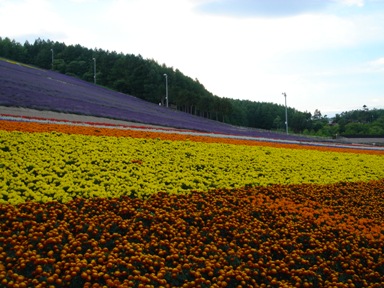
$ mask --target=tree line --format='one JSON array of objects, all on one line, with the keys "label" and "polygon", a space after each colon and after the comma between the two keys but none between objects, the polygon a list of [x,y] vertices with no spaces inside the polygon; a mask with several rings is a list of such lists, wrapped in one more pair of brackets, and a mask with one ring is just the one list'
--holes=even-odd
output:
[{"label": "tree line", "polygon": [[[168,83],[169,104],[172,108],[199,116],[240,126],[279,131],[285,131],[285,106],[273,103],[234,99],[220,97],[211,93],[196,79],[190,78],[177,69],[158,64],[154,59],[145,59],[140,55],[126,54],[96,49],[91,49],[78,45],[69,45],[49,40],[36,39],[33,44],[26,41],[23,45],[8,38],[0,38],[0,57],[6,58],[46,69],[50,69],[91,82],[97,79],[97,84],[127,94],[161,105],[165,104],[165,74],[167,75]],[[370,110],[365,107],[362,111],[353,111],[337,114],[332,123],[327,116],[322,116],[320,111],[316,110],[313,115],[309,112],[302,112],[288,106],[287,111],[290,132],[330,137],[337,135],[384,135],[384,110]],[[96,65],[96,74],[94,75]]]},{"label": "tree line", "polygon": [[313,134],[320,136],[333,137],[337,136],[352,137],[384,137],[384,109],[370,109],[364,104],[361,109],[343,112],[341,114],[337,114],[331,121],[326,117],[322,117],[320,111],[316,110],[313,119]]}]

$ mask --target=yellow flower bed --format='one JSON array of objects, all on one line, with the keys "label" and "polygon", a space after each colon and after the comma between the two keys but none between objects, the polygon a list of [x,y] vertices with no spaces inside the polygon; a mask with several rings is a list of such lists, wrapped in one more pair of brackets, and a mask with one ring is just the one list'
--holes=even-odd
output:
[{"label": "yellow flower bed", "polygon": [[0,121],[0,287],[288,287],[382,287],[384,282],[384,229],[382,195],[384,184],[383,151],[297,145],[110,128]]},{"label": "yellow flower bed", "polygon": [[0,203],[18,204],[29,200],[41,202],[56,200],[64,203],[76,197],[118,197],[124,195],[145,198],[160,191],[177,194],[183,194],[192,190],[205,191],[216,188],[236,188],[248,186],[265,186],[273,184],[294,184],[307,183],[326,184],[344,181],[353,182],[384,179],[383,159],[382,155],[375,155],[298,149],[278,148],[263,146],[236,145],[221,143],[206,143],[187,141],[174,141],[155,139],[145,139],[125,137],[111,137],[61,134],[56,132],[46,133],[29,133],[0,131]]}]

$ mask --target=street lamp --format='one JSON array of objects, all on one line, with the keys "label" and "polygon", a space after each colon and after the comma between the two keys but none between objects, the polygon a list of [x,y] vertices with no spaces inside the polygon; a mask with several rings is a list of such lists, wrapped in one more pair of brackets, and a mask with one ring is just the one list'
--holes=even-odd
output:
[{"label": "street lamp", "polygon": [[287,107],[287,102],[286,97],[287,99],[286,93],[283,92],[282,94],[284,95],[285,99],[285,120],[286,118],[285,122],[286,128],[286,132],[288,135],[288,122]]},{"label": "street lamp", "polygon": [[166,81],[166,107],[168,107],[168,79],[167,74],[164,74]]},{"label": "street lamp", "polygon": [[52,54],[51,61],[51,68],[53,71],[54,65],[54,50],[53,49],[49,49],[51,50],[51,56]]},{"label": "street lamp", "polygon": [[96,58],[93,58],[94,66],[94,84],[96,84]]}]

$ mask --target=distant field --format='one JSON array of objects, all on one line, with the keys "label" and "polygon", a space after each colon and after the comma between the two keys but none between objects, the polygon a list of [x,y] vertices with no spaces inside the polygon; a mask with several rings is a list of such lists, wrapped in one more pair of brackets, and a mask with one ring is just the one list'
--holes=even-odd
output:
[{"label": "distant field", "polygon": [[71,114],[85,115],[125,121],[206,132],[255,137],[264,137],[277,139],[310,140],[306,137],[269,132],[264,130],[239,127],[181,112],[144,101],[135,97],[110,90],[103,87],[55,72],[47,70],[35,69],[25,66],[0,60],[0,85],[2,89],[0,93],[0,106],[29,108],[42,111],[53,111]]}]

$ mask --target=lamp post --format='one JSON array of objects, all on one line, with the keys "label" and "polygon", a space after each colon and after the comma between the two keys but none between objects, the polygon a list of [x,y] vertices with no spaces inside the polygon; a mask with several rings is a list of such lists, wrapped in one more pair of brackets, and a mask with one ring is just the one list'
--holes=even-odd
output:
[{"label": "lamp post", "polygon": [[54,51],[55,50],[51,49],[51,67],[52,71],[54,67]]},{"label": "lamp post", "polygon": [[288,135],[288,122],[287,107],[287,101],[286,99],[287,97],[285,92],[281,93],[284,95],[285,99],[285,118],[286,132]]},{"label": "lamp post", "polygon": [[168,107],[168,79],[167,74],[164,74],[166,82],[166,107]]},{"label": "lamp post", "polygon": [[93,58],[94,66],[94,84],[96,84],[96,58]]}]

